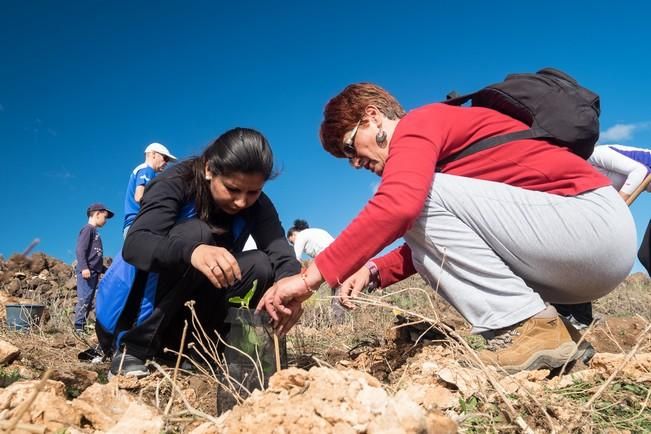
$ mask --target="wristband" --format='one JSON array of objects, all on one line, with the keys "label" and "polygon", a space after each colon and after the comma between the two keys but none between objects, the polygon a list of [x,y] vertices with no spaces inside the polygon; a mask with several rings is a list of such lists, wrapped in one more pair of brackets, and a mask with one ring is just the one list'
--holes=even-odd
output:
[{"label": "wristband", "polygon": [[370,292],[380,287],[380,281],[379,270],[376,264],[372,261],[368,261],[364,266],[370,271],[370,277],[369,284],[367,288],[368,292]]}]

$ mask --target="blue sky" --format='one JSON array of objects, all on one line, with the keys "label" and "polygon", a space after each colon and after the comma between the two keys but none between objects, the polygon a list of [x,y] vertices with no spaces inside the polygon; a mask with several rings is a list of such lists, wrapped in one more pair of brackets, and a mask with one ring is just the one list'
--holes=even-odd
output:
[{"label": "blue sky", "polygon": [[[393,92],[407,109],[442,99],[452,88],[464,93],[502,79],[507,73],[531,71],[550,65],[565,70],[602,96],[602,128],[606,141],[651,148],[651,85],[649,78],[650,6],[645,2],[445,2],[257,2],[242,0],[237,2],[3,1],[0,16],[0,178],[4,205],[0,214],[0,252],[6,256],[25,248],[36,236],[42,240],[37,250],[72,262],[77,233],[86,220],[85,210],[90,202],[103,201],[118,214],[101,231],[106,254],[113,255],[121,246],[123,196],[130,171],[143,160],[143,148],[153,140],[166,144],[177,157],[194,156],[223,131],[236,126],[254,127],[269,137],[282,175],[266,185],[265,191],[273,198],[286,227],[298,216],[337,235],[369,199],[378,180],[374,175],[350,169],[345,161],[332,158],[321,147],[316,137],[324,103],[351,82],[373,81]],[[651,213],[651,195],[645,194],[632,207],[641,236]]]}]

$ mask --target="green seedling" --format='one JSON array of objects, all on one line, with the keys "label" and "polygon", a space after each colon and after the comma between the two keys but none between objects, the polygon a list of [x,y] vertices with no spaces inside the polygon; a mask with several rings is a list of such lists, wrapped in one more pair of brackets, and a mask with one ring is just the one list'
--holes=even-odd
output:
[{"label": "green seedling", "polygon": [[239,304],[241,308],[249,309],[250,302],[254,295],[257,287],[258,279],[254,280],[252,288],[242,297],[236,296],[228,298],[229,303],[235,304],[235,305]]}]

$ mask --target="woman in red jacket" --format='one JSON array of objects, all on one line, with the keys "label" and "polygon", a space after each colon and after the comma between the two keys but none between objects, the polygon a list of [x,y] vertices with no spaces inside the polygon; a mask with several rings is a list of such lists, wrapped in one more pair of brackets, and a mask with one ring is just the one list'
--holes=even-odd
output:
[{"label": "woman in red jacket", "polygon": [[[363,83],[350,85],[326,104],[320,135],[323,147],[336,158],[348,158],[355,168],[366,168],[382,178],[376,193],[349,226],[315,260],[305,273],[280,280],[262,299],[258,309],[266,309],[276,321],[276,328],[283,334],[299,319],[302,303],[324,280],[331,286],[340,285],[344,305],[366,285],[388,286],[418,271],[472,324],[474,333],[481,333],[489,339],[488,349],[481,352],[481,359],[511,371],[561,366],[566,360],[579,355],[568,329],[550,303],[583,303],[608,294],[630,272],[635,256],[635,230],[631,214],[607,178],[594,171],[587,162],[567,150],[542,140],[518,140],[447,163],[436,173],[437,163],[479,140],[528,128],[521,122],[491,109],[430,104],[406,113],[394,97],[376,85]],[[386,246],[402,236],[407,243],[379,259],[369,260]]]}]

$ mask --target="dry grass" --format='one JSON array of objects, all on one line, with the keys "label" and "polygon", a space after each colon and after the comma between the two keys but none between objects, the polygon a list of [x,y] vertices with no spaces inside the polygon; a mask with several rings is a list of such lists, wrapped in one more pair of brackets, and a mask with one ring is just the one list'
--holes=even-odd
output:
[{"label": "dry grass", "polygon": [[595,311],[603,315],[610,316],[630,316],[639,315],[648,320],[651,320],[651,279],[642,273],[638,273],[629,277],[625,282],[621,284],[611,293],[595,302]]},{"label": "dry grass", "polygon": [[[395,343],[401,329],[391,330],[398,312],[427,320],[447,336],[441,341],[429,345],[445,345],[452,349],[455,359],[464,366],[478,367],[471,348],[481,347],[481,340],[468,335],[469,328],[462,318],[419,278],[414,277],[364,302],[341,324],[336,323],[331,312],[329,290],[324,288],[309,303],[301,321],[288,336],[289,365],[307,368],[314,365],[334,366],[343,360],[351,367],[363,369],[383,381],[389,391],[395,392],[410,384],[409,366],[425,346],[420,343],[400,346]],[[609,378],[597,378],[589,381],[577,380],[563,388],[538,390],[515,394],[503,392],[497,383],[462,399],[447,412],[458,421],[461,432],[522,432],[531,429],[536,432],[651,432],[651,382],[640,382],[621,373]],[[165,414],[168,432],[183,432],[200,420],[214,420],[216,391],[219,387],[231,391],[234,401],[241,402],[251,391],[228,378],[228,367],[223,364],[210,333],[203,331],[197,321],[187,333],[195,333],[195,354],[180,354],[179,359],[185,359],[194,365],[194,373],[189,373],[179,369],[156,366],[158,372],[134,391]],[[49,318],[43,326],[28,333],[16,333],[0,328],[0,337],[20,346],[23,352],[23,365],[40,374],[51,366],[66,372],[81,368],[96,370],[103,378],[108,367],[106,363],[94,365],[77,362],[77,354],[87,348],[88,343],[74,335],[69,312],[62,307],[70,302],[55,301],[49,305]],[[637,278],[629,280],[608,296],[594,304],[596,313],[609,317],[632,317],[638,314],[648,322],[651,318],[651,282]],[[616,343],[617,350],[633,356],[637,353],[651,351],[651,336],[637,336],[627,329],[607,329],[607,338]],[[195,399],[189,400],[182,392],[189,389],[195,390]],[[11,381],[15,380],[16,373],[5,369],[4,374]],[[357,362],[366,356],[373,362],[363,365]],[[632,348],[637,342],[640,346],[632,353]]]}]

